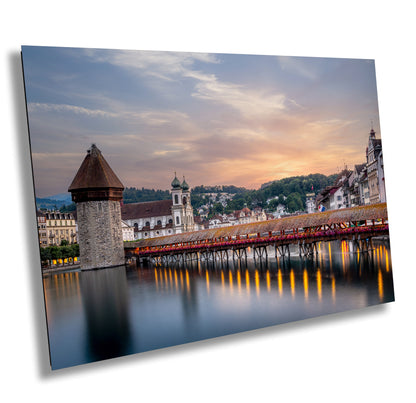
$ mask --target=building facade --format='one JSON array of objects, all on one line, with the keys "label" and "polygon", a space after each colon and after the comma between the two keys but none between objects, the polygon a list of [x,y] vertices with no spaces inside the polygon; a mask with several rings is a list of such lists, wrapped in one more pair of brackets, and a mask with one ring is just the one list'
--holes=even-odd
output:
[{"label": "building facade", "polygon": [[122,219],[130,226],[134,228],[134,238],[139,239],[150,238],[176,234],[184,232],[189,232],[198,229],[195,225],[191,201],[190,188],[184,178],[182,184],[178,179],[175,172],[175,176],[171,184],[171,199],[158,201],[124,204],[122,207]]},{"label": "building facade", "polygon": [[61,245],[62,241],[67,241],[69,245],[77,242],[76,222],[72,213],[62,213],[58,211],[49,211],[45,212],[37,211],[37,219],[39,238],[40,246],[44,247],[56,245],[57,246]]},{"label": "building facade", "polygon": [[124,221],[122,219],[121,225],[122,223],[122,231],[123,241],[133,241],[135,240],[134,233],[134,228],[130,226]]},{"label": "building facade", "polygon": [[382,148],[381,139],[376,139],[375,135],[375,131],[371,128],[366,155],[367,159],[367,170],[369,193],[369,200],[370,204],[379,203],[380,201],[379,173],[378,170],[379,165],[378,161]]},{"label": "building facade", "polygon": [[306,196],[306,200],[305,202],[306,206],[306,210],[308,214],[314,213],[316,211],[315,204],[315,193],[307,193]]}]

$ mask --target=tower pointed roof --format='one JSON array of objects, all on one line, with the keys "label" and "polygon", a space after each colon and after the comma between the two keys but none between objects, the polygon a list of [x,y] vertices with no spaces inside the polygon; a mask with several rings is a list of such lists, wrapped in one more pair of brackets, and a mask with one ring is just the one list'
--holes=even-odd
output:
[{"label": "tower pointed roof", "polygon": [[185,180],[185,177],[183,177],[183,181],[181,185],[182,189],[185,191],[189,190],[189,186]]},{"label": "tower pointed roof", "polygon": [[115,197],[116,200],[121,200],[124,187],[121,182],[102,155],[101,151],[97,148],[95,144],[92,144],[91,148],[87,151],[87,154],[72,182],[68,189],[72,194],[73,201],[82,201],[73,196],[82,194],[89,200],[98,200],[107,199]]},{"label": "tower pointed roof", "polygon": [[172,188],[175,189],[179,189],[181,186],[180,182],[177,177],[175,171],[175,176],[171,184]]}]

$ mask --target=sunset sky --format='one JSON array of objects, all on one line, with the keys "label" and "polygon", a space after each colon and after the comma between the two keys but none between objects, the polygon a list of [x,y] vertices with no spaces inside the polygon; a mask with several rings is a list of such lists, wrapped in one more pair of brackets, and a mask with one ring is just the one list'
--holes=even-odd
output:
[{"label": "sunset sky", "polygon": [[365,161],[365,152],[372,121],[378,139],[380,136],[374,60],[163,52],[38,47],[22,47],[36,196],[41,197],[66,192],[91,144],[95,143],[125,186],[169,189],[175,170],[180,180],[184,174],[189,185],[233,185],[256,189],[265,182],[290,176],[314,173],[333,174],[346,165],[350,168]]}]

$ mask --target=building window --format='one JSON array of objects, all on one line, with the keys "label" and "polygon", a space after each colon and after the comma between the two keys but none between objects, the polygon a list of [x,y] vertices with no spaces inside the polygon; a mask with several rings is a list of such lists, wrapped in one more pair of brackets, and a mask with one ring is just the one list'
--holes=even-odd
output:
[{"label": "building window", "polygon": [[176,193],[174,197],[175,203],[176,204],[178,204],[179,203],[178,196]]},{"label": "building window", "polygon": [[157,225],[162,225],[162,224],[161,220],[158,220],[157,223]]},{"label": "building window", "polygon": [[170,223],[168,224],[170,224],[174,223],[173,222],[172,218],[171,220],[170,218],[168,222]]},{"label": "building window", "polygon": [[176,224],[180,224],[180,221],[178,215],[176,218]]},{"label": "building window", "polygon": [[150,228],[150,222],[148,221],[146,221],[145,226],[149,226]]}]

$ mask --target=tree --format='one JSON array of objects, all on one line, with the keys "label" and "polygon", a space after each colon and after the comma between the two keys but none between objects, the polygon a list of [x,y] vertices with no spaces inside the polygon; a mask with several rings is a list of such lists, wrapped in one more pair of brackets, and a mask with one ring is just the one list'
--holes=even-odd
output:
[{"label": "tree", "polygon": [[51,253],[50,247],[45,248],[40,248],[40,252],[41,262],[46,262],[48,267],[49,265],[50,267]]},{"label": "tree", "polygon": [[75,243],[77,244],[73,244],[69,247],[71,248],[70,255],[70,257],[74,260],[75,257],[79,257],[80,256],[79,245],[79,244]]},{"label": "tree", "polygon": [[62,259],[68,259],[70,257],[71,253],[71,247],[66,245],[64,245],[60,247],[60,250]]},{"label": "tree", "polygon": [[52,246],[51,248],[50,246],[51,252],[51,259],[56,260],[61,259],[62,257],[61,249],[57,246]]}]

